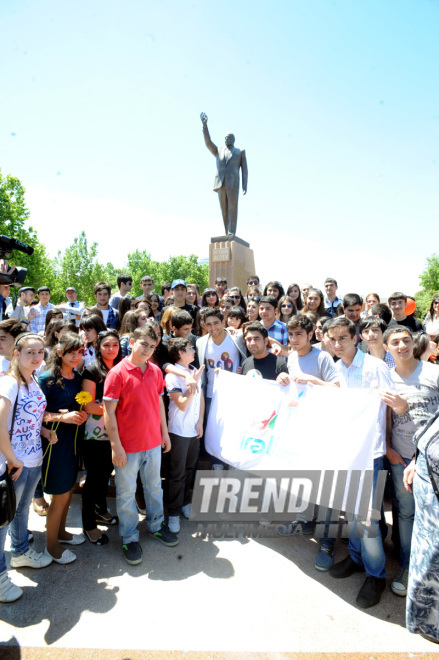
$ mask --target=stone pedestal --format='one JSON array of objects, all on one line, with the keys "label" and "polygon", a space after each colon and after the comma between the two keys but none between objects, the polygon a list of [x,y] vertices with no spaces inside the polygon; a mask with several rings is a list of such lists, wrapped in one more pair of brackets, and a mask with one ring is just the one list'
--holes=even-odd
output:
[{"label": "stone pedestal", "polygon": [[209,286],[213,286],[217,277],[225,277],[229,286],[238,286],[244,294],[247,289],[247,279],[249,275],[255,274],[255,264],[253,251],[247,242],[235,236],[230,235],[226,236],[212,237],[209,249]]}]

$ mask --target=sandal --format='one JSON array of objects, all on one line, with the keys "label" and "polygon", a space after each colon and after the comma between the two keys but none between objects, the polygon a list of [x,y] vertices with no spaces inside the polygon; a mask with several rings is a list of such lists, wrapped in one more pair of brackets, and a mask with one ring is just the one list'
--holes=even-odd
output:
[{"label": "sandal", "polygon": [[119,521],[118,516],[109,514],[110,515],[109,519],[104,516],[99,514],[96,514],[96,523],[98,524],[111,526],[117,524]]},{"label": "sandal", "polygon": [[47,513],[50,505],[49,504],[45,499],[43,505],[38,504],[34,498],[32,502],[33,508],[33,510],[40,516],[47,516]]},{"label": "sandal", "polygon": [[95,545],[100,546],[106,545],[109,541],[108,537],[104,532],[98,539],[94,540],[92,539],[89,534],[86,530],[82,530],[87,538],[91,543]]}]

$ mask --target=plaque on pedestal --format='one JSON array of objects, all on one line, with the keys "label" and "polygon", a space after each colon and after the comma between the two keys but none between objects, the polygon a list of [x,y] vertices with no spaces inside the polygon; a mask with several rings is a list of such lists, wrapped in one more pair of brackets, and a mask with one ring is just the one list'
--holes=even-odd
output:
[{"label": "plaque on pedestal", "polygon": [[255,264],[253,251],[247,242],[233,235],[221,236],[212,238],[209,248],[209,286],[213,286],[217,277],[225,277],[229,286],[238,286],[244,294],[247,288],[247,279],[250,275],[255,274]]}]

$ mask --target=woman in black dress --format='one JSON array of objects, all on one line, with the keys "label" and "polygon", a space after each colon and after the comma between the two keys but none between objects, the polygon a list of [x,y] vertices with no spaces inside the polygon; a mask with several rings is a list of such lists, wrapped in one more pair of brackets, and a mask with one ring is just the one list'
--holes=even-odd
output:
[{"label": "woman in black dress", "polygon": [[[75,369],[83,358],[84,347],[79,336],[72,333],[65,333],[61,338],[49,361],[48,370],[41,375],[38,382],[47,400],[47,412],[51,412],[58,440],[45,455],[42,468],[44,492],[51,494],[52,499],[47,516],[47,553],[58,563],[65,564],[76,560],[76,555],[69,550],[63,548],[62,544],[77,545],[85,541],[84,535],[73,535],[65,530],[67,515],[77,474],[79,446],[83,435],[83,428],[77,428],[87,420],[87,412],[79,410],[80,406],[74,398],[81,390],[81,378]],[[47,440],[43,439],[43,452],[47,447]],[[75,444],[76,430],[78,430]]]}]

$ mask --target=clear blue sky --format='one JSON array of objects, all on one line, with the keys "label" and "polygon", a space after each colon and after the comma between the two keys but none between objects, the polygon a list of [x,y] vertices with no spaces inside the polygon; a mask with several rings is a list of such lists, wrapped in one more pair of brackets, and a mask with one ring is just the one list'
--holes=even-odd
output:
[{"label": "clear blue sky", "polygon": [[204,144],[199,113],[207,112],[212,140],[221,145],[227,131],[235,132],[237,147],[246,149],[249,168],[248,194],[239,200],[238,235],[250,242],[260,278],[321,285],[328,274],[338,279],[341,293],[378,291],[384,297],[397,288],[414,293],[427,256],[438,251],[439,2],[431,0],[322,0],[190,2],[127,0],[61,2],[53,0],[3,0],[0,6],[1,34],[0,47],[1,73],[0,169],[22,179],[33,225],[52,256],[83,230],[100,245],[100,259],[122,265],[129,250],[147,249],[154,259],[166,259],[169,255],[194,253],[207,258],[210,238],[223,232],[217,194],[212,191],[216,164]]}]

